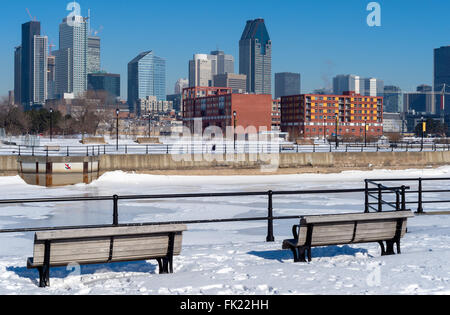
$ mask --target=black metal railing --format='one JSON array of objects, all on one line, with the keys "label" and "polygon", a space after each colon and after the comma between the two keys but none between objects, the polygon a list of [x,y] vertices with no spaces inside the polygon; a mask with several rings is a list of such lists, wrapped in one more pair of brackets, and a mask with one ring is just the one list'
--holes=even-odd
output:
[{"label": "black metal railing", "polygon": [[[150,195],[117,196],[119,195],[110,196],[55,198],[23,199],[0,200],[0,205],[19,204],[48,203],[82,202],[99,201],[112,201],[112,224],[98,225],[70,226],[22,228],[8,229],[1,229],[0,234],[7,233],[20,233],[45,231],[78,229],[80,228],[87,229],[109,227],[123,227],[153,225],[170,224],[201,224],[222,223],[252,221],[267,221],[267,234],[266,241],[271,242],[275,241],[274,232],[274,221],[279,220],[301,219],[304,215],[274,216],[274,196],[301,195],[345,194],[354,193],[361,193],[370,194],[375,193],[383,195],[395,192],[402,191],[402,204],[405,204],[405,191],[408,187],[387,187],[383,186],[378,188],[352,189],[328,190],[288,191],[241,192],[235,193],[212,193],[190,194]],[[119,204],[121,200],[156,200],[179,199],[205,198],[224,197],[244,197],[248,196],[267,196],[268,211],[266,217],[255,217],[201,220],[158,222],[151,222],[132,224],[121,224],[119,218]]]},{"label": "black metal railing", "polygon": [[[384,185],[373,180],[365,179],[365,213],[369,213],[371,209],[377,212],[382,212],[386,205],[390,210],[401,211],[405,211],[407,202],[406,199],[406,191],[411,188],[407,186],[395,187],[388,187]],[[395,194],[395,201],[389,201],[384,198],[386,193]],[[370,185],[376,186],[375,191],[375,195],[371,189],[370,190]],[[369,202],[371,198],[377,202]]]},{"label": "black metal railing", "polygon": [[[406,204],[417,205],[417,214],[425,214],[425,205],[430,204],[439,204],[450,203],[450,197],[447,199],[443,198],[439,200],[425,200],[425,195],[431,193],[450,193],[450,189],[424,189],[424,183],[429,182],[450,181],[450,178],[409,178],[395,179],[389,178],[387,179],[374,179],[366,180],[366,187],[368,187],[368,184],[378,185],[384,187],[386,187],[380,183],[390,182],[417,183],[417,190],[410,190],[405,191],[405,194],[410,194],[417,195],[417,200],[410,200],[406,201]],[[369,206],[373,206],[373,204],[369,204]],[[406,205],[402,205],[402,207],[406,207]],[[367,201],[366,203],[366,210],[367,208]]]},{"label": "black metal railing", "polygon": [[5,155],[30,156],[94,156],[120,154],[153,155],[160,154],[215,154],[250,153],[315,153],[338,152],[354,153],[363,152],[426,152],[450,151],[450,144],[429,144],[423,145],[412,143],[390,144],[380,144],[340,143],[338,147],[332,143],[318,143],[306,145],[279,143],[237,143],[235,148],[233,143],[206,144],[197,143],[175,144],[122,144],[118,146],[114,145],[58,146],[31,146],[19,145],[0,147],[0,154]]}]

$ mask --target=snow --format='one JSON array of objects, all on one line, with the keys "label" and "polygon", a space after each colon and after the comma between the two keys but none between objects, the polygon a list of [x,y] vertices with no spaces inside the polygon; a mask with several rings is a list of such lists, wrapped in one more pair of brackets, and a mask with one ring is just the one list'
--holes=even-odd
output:
[{"label": "snow", "polygon": [[[26,259],[33,254],[33,233],[0,234],[0,294],[185,294],[241,295],[304,294],[450,294],[450,216],[434,215],[417,217],[409,221],[409,232],[402,241],[402,255],[381,257],[378,244],[361,244],[349,246],[335,246],[313,249],[313,262],[306,264],[294,264],[291,252],[281,250],[282,239],[291,238],[291,227],[297,220],[276,221],[274,226],[276,242],[265,243],[267,228],[266,221],[255,222],[191,225],[184,238],[182,254],[174,259],[174,275],[159,275],[156,261],[60,268],[51,269],[51,288],[41,289],[37,287],[38,271],[26,269]],[[363,180],[369,178],[449,177],[449,166],[433,169],[393,171],[383,170],[369,171],[349,171],[338,174],[322,174],[212,177],[143,175],[119,172],[108,173],[90,185],[82,184],[68,187],[46,188],[26,185],[19,177],[0,177],[1,199],[82,196],[216,192],[363,188]],[[267,196],[252,196],[235,198],[203,198],[195,199],[120,201],[119,208],[120,223],[229,218],[267,215]],[[0,205],[0,229],[112,223],[112,202],[97,202]],[[363,195],[358,192],[344,195],[298,196],[274,196],[274,215],[301,215],[363,212]],[[450,182],[426,182],[424,188],[445,187],[449,189]],[[426,211],[447,210],[447,204],[426,205]],[[427,194],[428,199],[436,198],[449,199],[448,193],[439,194]]]}]

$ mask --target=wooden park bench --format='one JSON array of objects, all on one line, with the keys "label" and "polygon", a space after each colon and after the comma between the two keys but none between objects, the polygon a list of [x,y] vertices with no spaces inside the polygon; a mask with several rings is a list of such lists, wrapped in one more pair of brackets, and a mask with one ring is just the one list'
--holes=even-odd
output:
[{"label": "wooden park bench", "polygon": [[50,267],[62,267],[72,264],[86,265],[93,264],[154,260],[158,261],[160,274],[173,273],[173,257],[180,255],[182,247],[182,233],[188,229],[185,225],[158,225],[154,226],[114,227],[87,229],[61,230],[45,232],[39,232],[35,234],[34,249],[34,257],[28,259],[27,265],[28,269],[39,269],[40,287],[50,286]]},{"label": "wooden park bench", "polygon": [[381,247],[382,255],[394,255],[394,245],[397,245],[397,253],[401,254],[400,241],[406,233],[407,229],[407,219],[415,216],[411,211],[398,211],[394,212],[387,212],[356,214],[328,215],[320,216],[306,216],[301,219],[300,225],[295,225],[293,228],[294,239],[283,241],[283,249],[289,249],[294,253],[294,262],[306,262],[306,252],[310,263],[312,258],[311,249],[313,247],[332,246],[365,243],[379,243]]}]

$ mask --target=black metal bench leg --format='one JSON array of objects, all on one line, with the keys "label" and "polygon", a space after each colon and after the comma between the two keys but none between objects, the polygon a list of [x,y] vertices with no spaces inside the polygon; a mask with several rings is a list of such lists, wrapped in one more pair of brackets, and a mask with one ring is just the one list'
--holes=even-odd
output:
[{"label": "black metal bench leg", "polygon": [[164,268],[163,262],[162,259],[158,258],[157,260],[159,267],[159,274],[163,274],[164,272],[163,268]]},{"label": "black metal bench leg", "polygon": [[172,256],[168,258],[168,273],[173,274],[173,256]]},{"label": "black metal bench leg", "polygon": [[306,260],[306,247],[299,247],[298,250],[299,254],[298,255],[298,262],[302,262],[304,263],[308,262]]},{"label": "black metal bench leg", "polygon": [[385,246],[383,242],[379,242],[379,244],[381,248],[381,256],[386,256],[386,251]]},{"label": "black metal bench leg", "polygon": [[397,253],[400,254],[401,254],[401,245],[400,241],[397,241],[396,243],[397,249]]},{"label": "black metal bench leg", "polygon": [[50,286],[50,269],[48,266],[44,266],[42,267],[38,267],[39,275],[39,287],[41,288],[45,288]]},{"label": "black metal bench leg", "polygon": [[290,247],[291,252],[292,251],[294,258],[294,263],[297,263],[298,261],[298,253],[296,248],[294,247]]},{"label": "black metal bench leg", "polygon": [[387,241],[386,244],[387,242],[386,254],[387,256],[391,255],[395,255],[394,248],[394,243],[396,242],[392,241]]},{"label": "black metal bench leg", "polygon": [[308,262],[311,262],[312,260],[312,251],[311,247],[309,247],[307,248],[308,256]]}]

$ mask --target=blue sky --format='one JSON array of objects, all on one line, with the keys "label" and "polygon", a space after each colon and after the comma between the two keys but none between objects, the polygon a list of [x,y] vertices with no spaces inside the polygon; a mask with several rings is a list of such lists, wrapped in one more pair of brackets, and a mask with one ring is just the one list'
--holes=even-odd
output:
[{"label": "blue sky", "polygon": [[[218,48],[235,56],[237,72],[239,54],[238,43],[247,20],[260,17],[264,18],[273,43],[273,72],[298,72],[302,74],[302,91],[307,92],[330,85],[332,76],[347,73],[376,77],[385,80],[385,84],[399,85],[403,90],[413,90],[420,84],[432,84],[433,68],[433,48],[450,45],[449,1],[441,0],[380,0],[382,16],[382,26],[373,28],[367,26],[366,20],[369,13],[366,8],[370,0],[233,0],[222,1],[210,0],[171,1],[141,0],[118,1],[114,0],[78,0],[85,16],[90,7],[92,19],[91,23],[92,29],[101,29],[102,47],[102,68],[109,72],[120,73],[122,77],[122,98],[126,98],[127,63],[142,51],[151,50],[167,60],[167,78],[168,92],[172,92],[176,79],[188,76],[188,61],[194,53],[207,53]],[[2,16],[0,20],[1,37],[3,41],[0,51],[0,95],[6,95],[8,90],[13,89],[13,50],[21,42],[21,24],[30,20],[25,8],[42,23],[42,31],[54,44],[58,46],[58,25],[67,14],[67,0],[17,0],[2,2]]]}]

